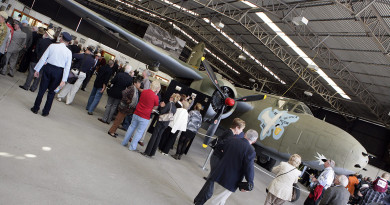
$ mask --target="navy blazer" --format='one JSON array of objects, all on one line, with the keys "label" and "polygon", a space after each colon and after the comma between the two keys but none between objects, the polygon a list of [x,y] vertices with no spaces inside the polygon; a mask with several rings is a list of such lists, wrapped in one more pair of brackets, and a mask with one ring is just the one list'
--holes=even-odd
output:
[{"label": "navy blazer", "polygon": [[231,138],[224,143],[223,153],[224,153],[214,171],[211,175],[210,180],[214,181],[218,183],[225,188],[230,191],[235,192],[238,187],[238,183],[242,181],[245,176],[246,181],[253,184],[254,174],[254,161],[256,154],[254,149],[251,145],[247,139],[243,138],[240,139],[236,138]]}]

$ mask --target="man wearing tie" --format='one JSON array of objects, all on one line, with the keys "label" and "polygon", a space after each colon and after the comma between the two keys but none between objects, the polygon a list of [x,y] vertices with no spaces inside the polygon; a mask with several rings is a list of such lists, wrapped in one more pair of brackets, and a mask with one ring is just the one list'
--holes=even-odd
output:
[{"label": "man wearing tie", "polygon": [[83,91],[85,91],[85,89],[91,78],[98,65],[99,65],[99,61],[101,57],[101,54],[99,53],[98,52],[95,56],[94,62],[94,66],[89,70],[88,70],[86,74],[86,78],[83,82],[81,89]]},{"label": "man wearing tie", "polygon": [[44,94],[48,89],[47,99],[43,110],[42,111],[42,116],[47,116],[49,114],[55,94],[54,90],[59,86],[62,87],[64,86],[69,74],[70,69],[72,60],[72,53],[67,47],[68,44],[72,39],[70,34],[66,32],[62,32],[62,37],[59,44],[53,44],[49,46],[40,59],[34,69],[35,71],[34,76],[39,78],[39,71],[43,68],[41,83],[40,81],[39,91],[35,101],[34,106],[30,109],[33,113],[37,114]]}]

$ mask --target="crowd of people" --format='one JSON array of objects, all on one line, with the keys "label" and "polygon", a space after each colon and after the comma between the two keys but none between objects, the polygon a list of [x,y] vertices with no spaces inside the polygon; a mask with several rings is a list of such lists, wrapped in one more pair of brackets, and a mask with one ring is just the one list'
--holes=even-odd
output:
[{"label": "crowd of people", "polygon": [[[188,97],[185,93],[172,93],[167,101],[162,101],[161,84],[157,81],[150,82],[150,73],[147,69],[140,75],[129,65],[121,65],[118,61],[102,59],[102,53],[91,47],[84,48],[66,32],[61,33],[57,38],[53,29],[48,29],[29,27],[27,20],[20,22],[10,19],[3,10],[0,14],[0,48],[1,64],[0,74],[13,77],[18,63],[20,72],[29,71],[26,80],[20,88],[34,92],[39,88],[37,96],[31,111],[37,115],[44,95],[47,91],[47,99],[41,116],[48,116],[56,93],[58,102],[65,101],[66,105],[71,105],[79,89],[85,92],[92,75],[96,75],[86,106],[87,114],[92,116],[105,91],[108,97],[103,116],[97,119],[103,123],[109,124],[113,121],[112,125],[107,132],[110,137],[117,138],[117,128],[127,131],[120,145],[128,147],[129,151],[139,152],[138,145],[144,146],[144,138],[148,127],[154,127],[152,134],[145,149],[141,154],[148,158],[154,157],[158,149],[162,155],[169,155],[179,135],[176,152],[170,156],[177,160],[181,160],[183,155],[187,154],[203,120],[202,112],[203,108],[202,104],[195,102],[195,96]],[[244,133],[245,121],[236,117],[232,122],[230,128],[211,142],[213,153],[210,158],[210,173],[205,179],[205,183],[194,200],[194,204],[224,204],[230,195],[238,189],[244,192],[253,190],[255,151],[251,144],[255,143],[259,135],[256,131],[251,129]],[[331,204],[335,205],[384,203],[389,200],[388,190],[389,174],[385,173],[373,182],[367,177],[336,175],[333,169],[335,162],[329,159],[324,161],[324,169],[318,177],[310,176],[310,193],[305,201],[304,205],[319,204]],[[298,168],[301,163],[301,157],[297,154],[292,154],[288,162],[282,162],[271,170],[276,176],[267,188],[267,196],[264,205],[280,205],[293,200],[296,194],[293,187],[302,174]],[[154,122],[150,119],[155,117]]]}]

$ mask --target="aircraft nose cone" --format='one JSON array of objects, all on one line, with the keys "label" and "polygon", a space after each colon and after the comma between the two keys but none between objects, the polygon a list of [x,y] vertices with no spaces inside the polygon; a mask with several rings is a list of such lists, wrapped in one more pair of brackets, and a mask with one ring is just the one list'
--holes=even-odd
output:
[{"label": "aircraft nose cone", "polygon": [[225,104],[228,106],[234,106],[235,102],[234,99],[230,98],[226,98],[225,100]]}]

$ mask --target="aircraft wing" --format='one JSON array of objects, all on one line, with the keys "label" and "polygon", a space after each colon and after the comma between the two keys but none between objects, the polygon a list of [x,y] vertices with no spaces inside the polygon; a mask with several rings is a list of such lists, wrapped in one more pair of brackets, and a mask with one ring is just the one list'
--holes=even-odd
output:
[{"label": "aircraft wing", "polygon": [[[164,51],[145,41],[141,38],[130,32],[125,29],[102,16],[89,9],[78,3],[73,0],[55,0],[60,4],[76,14],[89,22],[92,22],[100,26],[100,29],[106,29],[112,31],[121,35],[129,42],[128,46],[135,48],[140,50],[140,53],[143,53],[144,57],[136,58],[145,63],[153,61],[158,62],[164,67],[168,74],[172,74],[176,77],[187,78],[197,80],[204,78],[187,64],[178,59],[168,55]],[[119,35],[117,38],[121,38]]]}]

